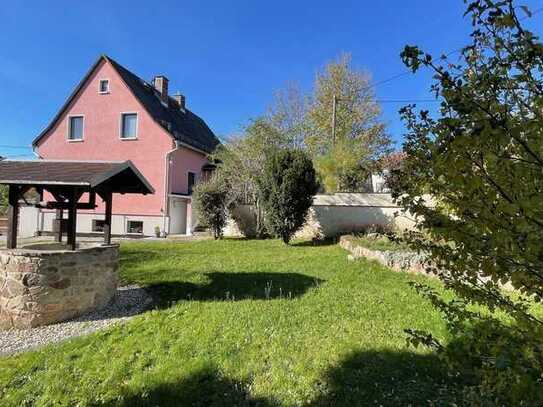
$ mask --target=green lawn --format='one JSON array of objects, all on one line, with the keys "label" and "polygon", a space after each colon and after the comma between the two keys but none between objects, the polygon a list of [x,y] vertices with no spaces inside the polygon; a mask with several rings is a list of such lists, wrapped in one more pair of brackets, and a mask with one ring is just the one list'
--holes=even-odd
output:
[{"label": "green lawn", "polygon": [[225,240],[173,243],[126,243],[121,248],[122,280],[148,286],[159,300],[156,308],[121,326],[58,345],[0,360],[0,406],[44,405],[72,405],[277,406],[427,405],[429,399],[440,406],[454,397],[454,384],[435,356],[406,347],[403,328],[429,329],[444,338],[445,328],[439,315],[406,284],[414,276],[392,272],[374,263],[347,261],[347,253],[336,245],[313,246],[304,242],[287,247],[278,241]]}]

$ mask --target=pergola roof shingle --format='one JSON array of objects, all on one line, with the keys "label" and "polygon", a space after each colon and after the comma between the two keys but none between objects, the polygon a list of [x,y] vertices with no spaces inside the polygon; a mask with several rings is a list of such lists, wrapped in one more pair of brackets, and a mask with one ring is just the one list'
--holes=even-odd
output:
[{"label": "pergola roof shingle", "polygon": [[0,161],[0,184],[43,186],[66,186],[81,187],[85,189],[96,189],[103,188],[115,193],[130,193],[151,194],[155,192],[150,184],[130,161],[83,161],[53,160],[17,161],[7,161]]}]

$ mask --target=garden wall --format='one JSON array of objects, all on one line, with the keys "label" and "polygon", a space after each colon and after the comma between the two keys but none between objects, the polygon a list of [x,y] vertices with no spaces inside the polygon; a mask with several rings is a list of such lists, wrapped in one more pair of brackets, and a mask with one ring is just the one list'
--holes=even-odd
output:
[{"label": "garden wall", "polygon": [[[347,193],[327,194],[316,195],[305,225],[296,235],[300,238],[325,238],[338,236],[343,234],[361,231],[369,225],[375,224],[385,226],[389,226],[402,230],[413,228],[414,221],[398,206],[394,203],[390,194]],[[226,236],[232,236],[247,235],[246,231],[250,232],[254,230],[255,216],[251,206],[246,205],[236,208],[224,231]]]},{"label": "garden wall", "polygon": [[34,246],[32,250],[27,248],[0,251],[0,329],[18,328],[23,329],[59,322],[106,306],[116,293],[118,281],[118,268],[119,260],[118,245],[85,247],[76,251],[54,250],[46,250],[49,246],[42,248]]}]

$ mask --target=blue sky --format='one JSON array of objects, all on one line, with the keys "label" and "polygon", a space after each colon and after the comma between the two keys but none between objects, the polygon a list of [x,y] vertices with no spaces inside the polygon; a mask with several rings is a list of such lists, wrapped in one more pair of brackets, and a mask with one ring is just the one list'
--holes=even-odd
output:
[{"label": "blue sky", "polygon": [[[406,71],[398,56],[404,44],[416,44],[435,54],[457,49],[466,43],[470,26],[463,16],[464,5],[461,0],[357,1],[227,1],[90,1],[84,2],[19,0],[7,2],[0,10],[0,154],[13,157],[31,153],[29,148],[9,148],[5,146],[29,146],[32,140],[48,123],[81,78],[100,54],[105,53],[148,81],[156,74],[165,74],[170,80],[170,90],[185,93],[189,107],[204,118],[217,135],[224,136],[238,132],[240,127],[263,112],[272,100],[273,92],[290,81],[297,81],[303,89],[310,89],[317,71],[342,52],[351,52],[354,65],[370,72],[376,83]],[[376,87],[378,99],[429,99],[430,77],[426,74],[404,76]],[[383,117],[393,138],[400,144],[404,129],[397,113],[402,104],[387,103],[383,105]],[[533,11],[543,7],[543,0],[528,0],[518,4],[528,4]],[[539,13],[528,24],[533,27],[543,22],[543,13]]]}]

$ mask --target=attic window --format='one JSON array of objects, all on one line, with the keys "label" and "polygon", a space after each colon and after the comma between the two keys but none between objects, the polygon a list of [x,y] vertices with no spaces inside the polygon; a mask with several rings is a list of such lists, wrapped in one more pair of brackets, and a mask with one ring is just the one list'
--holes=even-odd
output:
[{"label": "attic window", "polygon": [[108,93],[109,93],[109,80],[105,79],[101,79],[99,83],[99,93],[103,94]]}]

